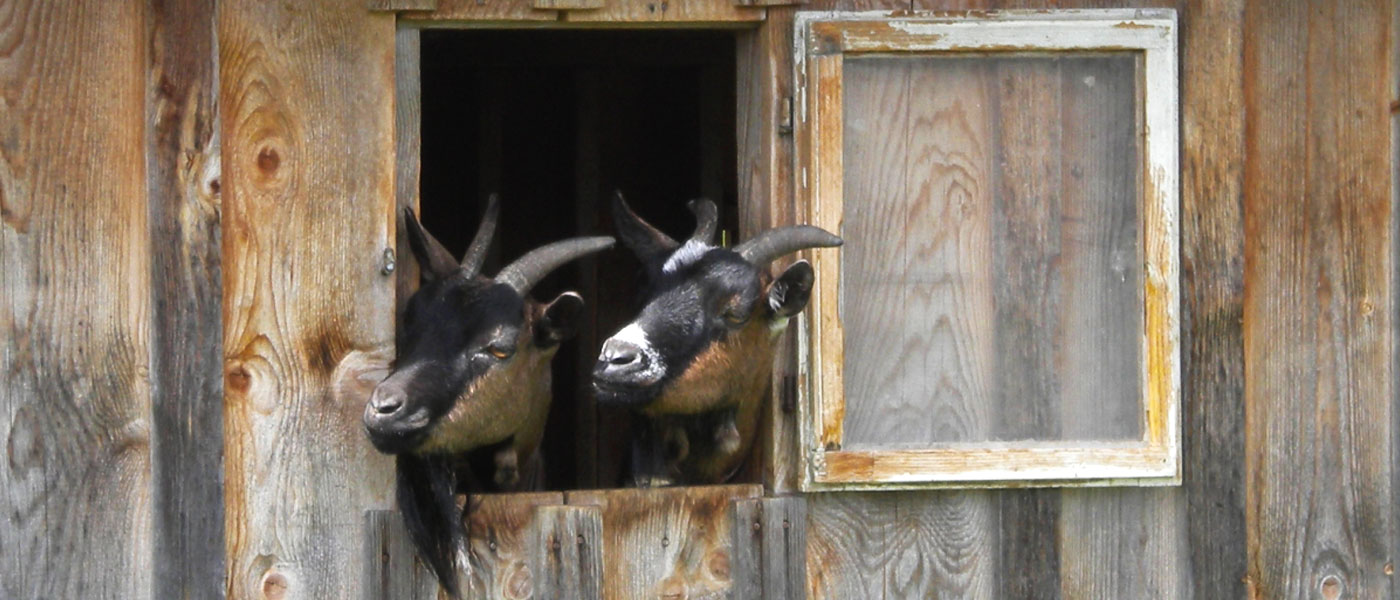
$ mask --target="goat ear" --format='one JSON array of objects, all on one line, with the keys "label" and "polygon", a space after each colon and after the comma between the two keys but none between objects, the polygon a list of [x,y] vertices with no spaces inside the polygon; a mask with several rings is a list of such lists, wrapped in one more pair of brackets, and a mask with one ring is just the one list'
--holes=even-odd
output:
[{"label": "goat ear", "polygon": [[613,224],[618,237],[626,247],[632,251],[647,266],[658,264],[668,255],[679,247],[679,243],[640,218],[628,205],[619,190],[614,196],[612,207]]},{"label": "goat ear", "polygon": [[579,294],[572,292],[566,292],[561,294],[546,306],[541,317],[536,326],[535,339],[538,346],[545,347],[556,345],[572,337],[576,332],[583,313],[584,302]]},{"label": "goat ear", "polygon": [[402,213],[411,248],[420,266],[421,277],[426,281],[430,281],[445,278],[456,272],[460,267],[457,261],[443,245],[424,229],[410,208],[405,208]]},{"label": "goat ear", "polygon": [[787,268],[770,286],[768,292],[768,304],[776,316],[785,318],[793,316],[802,311],[808,303],[814,280],[813,267],[805,260],[799,260]]}]

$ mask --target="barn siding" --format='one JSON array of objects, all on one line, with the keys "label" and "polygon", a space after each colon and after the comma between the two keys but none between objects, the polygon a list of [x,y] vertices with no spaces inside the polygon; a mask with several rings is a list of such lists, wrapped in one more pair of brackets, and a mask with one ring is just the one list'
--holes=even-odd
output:
[{"label": "barn siding", "polygon": [[1393,329],[1391,314],[1391,176],[1388,135],[1391,69],[1389,5],[1381,0],[1349,0],[1335,2],[1251,3],[1245,13],[1245,88],[1246,116],[1244,329],[1247,493],[1246,497],[1250,587],[1262,597],[1292,598],[1308,596],[1376,598],[1391,595],[1390,552],[1396,528],[1391,497],[1390,426],[1394,402],[1390,373]]},{"label": "barn siding", "polygon": [[0,596],[8,598],[141,598],[151,594],[150,554],[153,546],[151,509],[150,398],[147,374],[151,316],[144,147],[145,57],[143,14],[139,3],[94,1],[0,3],[0,453]]},{"label": "barn siding", "polygon": [[369,12],[362,1],[323,0],[296,3],[220,2],[218,20],[223,180],[226,524],[229,597],[358,598],[363,569],[364,511],[390,506],[392,463],[366,443],[361,422],[363,396],[335,394],[332,378],[344,358],[349,364],[392,343],[394,279],[383,270],[384,252],[394,241],[394,14]]},{"label": "barn siding", "polygon": [[146,168],[150,226],[152,324],[150,357],[152,514],[154,520],[153,589],[166,596],[184,598],[223,598],[225,589],[222,416],[223,394],[219,193],[220,188],[214,0],[148,1],[147,5],[148,64],[146,82]]},{"label": "barn siding", "polygon": [[[0,411],[0,596],[129,598],[191,596],[357,597],[364,563],[364,509],[388,507],[390,464],[363,445],[357,406],[337,402],[330,381],[341,358],[388,342],[393,283],[378,264],[392,234],[393,17],[339,1],[266,6],[226,0],[217,8],[220,118],[215,122],[214,57],[187,48],[213,43],[198,24],[210,1],[128,3],[19,1],[0,5]],[[836,493],[809,496],[808,589],[814,598],[992,595],[1023,597],[1385,597],[1393,594],[1397,473],[1394,329],[1395,153],[1386,135],[1395,125],[1398,8],[1382,0],[1181,0],[1183,305],[1185,472],[1181,489]],[[740,105],[741,136],[748,136],[739,171],[748,198],[774,200],[747,225],[791,222],[790,137],[774,133],[776,115]],[[789,91],[787,32],[766,30],[741,40],[765,51],[739,72],[765,76],[770,108]],[[1033,2],[812,1],[806,10],[1037,8]],[[212,493],[226,500],[227,547],[220,524],[177,518]],[[224,491],[205,474],[225,418]],[[209,374],[210,335],[221,329],[223,370]],[[769,455],[781,490],[791,490],[791,462]],[[226,374],[222,416],[202,412]],[[223,294],[222,322],[210,325],[209,294]],[[767,15],[787,28],[793,9],[780,6]],[[1087,0],[1065,6],[1124,6]],[[227,173],[214,180],[220,151]]]}]

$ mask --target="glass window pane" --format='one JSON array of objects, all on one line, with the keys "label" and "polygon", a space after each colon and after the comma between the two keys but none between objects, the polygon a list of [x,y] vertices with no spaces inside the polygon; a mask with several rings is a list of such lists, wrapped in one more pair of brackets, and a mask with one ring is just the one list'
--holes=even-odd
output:
[{"label": "glass window pane", "polygon": [[1139,205],[1142,138],[1136,54],[1122,53],[1081,54],[898,56],[848,57],[844,63],[844,173],[840,308],[844,331],[845,449],[919,448],[941,443],[1040,440],[1128,440],[1142,437],[1141,351],[1144,307]]}]

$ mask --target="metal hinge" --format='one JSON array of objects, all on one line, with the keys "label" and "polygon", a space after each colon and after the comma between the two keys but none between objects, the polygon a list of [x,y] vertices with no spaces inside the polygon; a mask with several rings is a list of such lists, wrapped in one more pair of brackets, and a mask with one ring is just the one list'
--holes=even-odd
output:
[{"label": "metal hinge", "polygon": [[793,99],[790,95],[782,99],[779,106],[778,125],[778,133],[782,135],[791,135],[793,131]]}]

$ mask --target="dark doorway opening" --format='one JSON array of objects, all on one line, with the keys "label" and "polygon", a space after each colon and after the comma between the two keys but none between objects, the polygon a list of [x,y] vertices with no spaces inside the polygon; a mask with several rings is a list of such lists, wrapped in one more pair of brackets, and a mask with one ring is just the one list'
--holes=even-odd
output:
[{"label": "dark doorway opening", "polygon": [[[707,196],[721,206],[721,227],[732,240],[737,230],[734,33],[721,31],[492,31],[424,30],[421,39],[421,215],[428,228],[457,256],[466,249],[487,194],[499,193],[502,203],[500,227],[484,271],[490,273],[534,247],[571,236],[612,234],[607,202],[614,190],[621,190],[639,215],[681,240],[694,228],[685,201]],[[641,266],[625,249],[617,248],[559,270],[536,287],[532,296],[544,300],[569,289],[580,292],[589,310],[578,337],[564,344],[553,362],[555,395],[543,449],[551,490],[619,486],[626,471],[628,415],[595,405],[588,376],[602,340],[622,326],[635,310]]]}]

